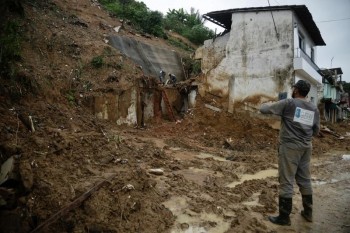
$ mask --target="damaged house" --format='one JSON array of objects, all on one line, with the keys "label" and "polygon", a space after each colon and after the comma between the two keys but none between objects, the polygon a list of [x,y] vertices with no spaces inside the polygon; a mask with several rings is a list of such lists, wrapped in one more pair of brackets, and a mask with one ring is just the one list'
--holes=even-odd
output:
[{"label": "damaged house", "polygon": [[342,83],[342,74],[343,74],[342,70],[339,66],[338,68],[322,69],[321,68],[320,73],[323,77],[322,81],[323,83],[323,95],[322,102],[324,110],[323,115],[325,120],[333,123],[340,119],[345,118],[347,114],[349,105],[349,99],[348,94],[344,91]]},{"label": "damaged house", "polygon": [[195,58],[201,60],[201,65],[204,76],[199,87],[199,94],[209,93],[222,97],[225,107],[230,113],[237,107],[242,106],[254,108],[263,102],[291,97],[291,88],[294,83],[301,79],[309,81],[312,87],[307,99],[316,104],[320,101],[318,97],[322,84],[322,76],[318,73],[319,69],[316,64],[317,46],[324,46],[325,43],[306,5],[291,5],[287,6],[258,7],[233,9],[210,12],[204,15],[204,18],[226,29],[222,34],[213,39],[205,41],[204,45],[196,51]]}]

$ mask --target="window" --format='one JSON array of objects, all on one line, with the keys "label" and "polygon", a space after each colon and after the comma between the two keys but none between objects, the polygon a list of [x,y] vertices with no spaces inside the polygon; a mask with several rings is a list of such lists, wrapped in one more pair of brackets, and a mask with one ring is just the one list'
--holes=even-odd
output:
[{"label": "window", "polygon": [[298,34],[299,40],[299,48],[305,52],[305,40],[303,35],[299,32],[299,36]]},{"label": "window", "polygon": [[311,48],[311,59],[314,63],[315,61],[315,52],[314,48]]}]

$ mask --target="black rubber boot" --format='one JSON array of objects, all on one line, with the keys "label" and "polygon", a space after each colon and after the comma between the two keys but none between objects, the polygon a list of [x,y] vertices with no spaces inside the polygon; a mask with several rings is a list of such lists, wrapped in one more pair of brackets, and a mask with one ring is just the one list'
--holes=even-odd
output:
[{"label": "black rubber boot", "polygon": [[312,195],[302,195],[302,202],[304,210],[301,211],[301,215],[305,218],[303,219],[307,220],[308,222],[312,222],[312,212],[313,200]]},{"label": "black rubber boot", "polygon": [[268,217],[268,218],[271,222],[275,224],[282,225],[290,226],[291,224],[290,218],[289,216],[291,212],[292,208],[292,198],[287,198],[279,197],[279,215],[275,217],[271,216]]}]

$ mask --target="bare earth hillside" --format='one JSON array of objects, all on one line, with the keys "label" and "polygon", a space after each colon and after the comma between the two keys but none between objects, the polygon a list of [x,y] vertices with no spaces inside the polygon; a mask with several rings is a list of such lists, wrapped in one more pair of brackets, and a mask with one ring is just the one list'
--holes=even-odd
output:
[{"label": "bare earth hillside", "polygon": [[[208,232],[212,233],[235,232],[350,232],[350,155],[350,123],[346,121],[331,125],[321,123],[329,128],[315,139],[312,163],[314,195],[314,223],[307,223],[301,217],[301,196],[296,188],[293,201],[292,226],[282,227],[271,224],[266,217],[277,213],[278,186],[276,149],[278,133],[278,120],[260,117],[258,113],[238,111],[232,114],[214,111],[204,106],[215,102],[212,96],[197,96],[196,106],[188,111],[183,117],[176,115],[178,122],[169,121],[166,116],[146,122],[146,127],[119,126],[114,122],[97,119],[89,102],[90,97],[110,92],[127,92],[137,78],[142,76],[142,70],[117,50],[106,43],[107,36],[118,33],[113,29],[121,24],[119,19],[110,17],[95,0],[47,0],[43,1],[29,1],[23,4],[25,15],[19,22],[23,31],[21,59],[17,64],[17,80],[1,79],[0,100],[0,159],[2,166],[0,189],[0,232],[138,232],[142,233],[167,232]],[[146,43],[184,52],[172,47],[165,40],[138,35],[128,24],[125,29],[118,31],[119,35],[128,36]],[[96,69],[92,59],[104,55],[104,65]]]}]

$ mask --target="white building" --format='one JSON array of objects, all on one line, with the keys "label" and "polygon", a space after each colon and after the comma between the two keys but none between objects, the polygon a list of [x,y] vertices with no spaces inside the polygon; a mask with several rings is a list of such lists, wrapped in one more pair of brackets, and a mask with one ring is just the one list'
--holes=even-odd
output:
[{"label": "white building", "polygon": [[322,78],[318,71],[319,69],[316,64],[317,46],[326,45],[309,11],[305,5],[281,6],[233,9],[211,12],[204,15],[205,18],[225,28],[225,32],[213,39],[205,41],[204,45],[196,51],[196,58],[202,60],[201,66],[205,77],[199,87],[200,94],[207,92],[223,97],[227,105],[228,112],[232,112],[235,107],[244,105],[254,107],[265,101],[291,97],[291,86],[300,79],[309,81],[312,87],[307,99],[317,104],[318,100],[318,93],[322,84]]}]

